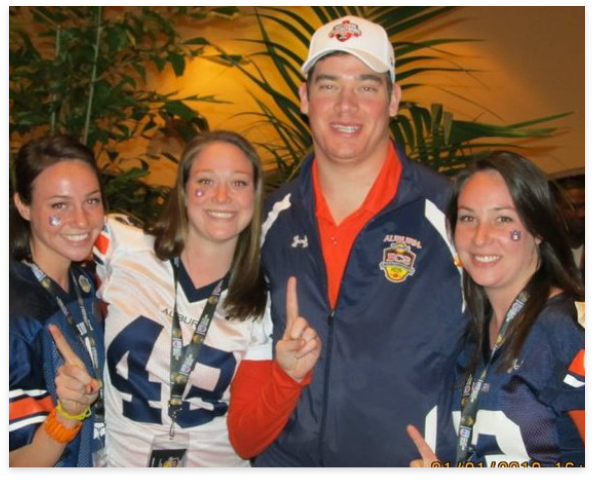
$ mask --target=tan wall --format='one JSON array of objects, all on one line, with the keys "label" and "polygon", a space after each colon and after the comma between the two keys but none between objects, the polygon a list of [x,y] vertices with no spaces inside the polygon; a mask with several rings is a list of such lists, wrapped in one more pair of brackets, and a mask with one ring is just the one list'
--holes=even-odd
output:
[{"label": "tan wall", "polygon": [[[583,167],[585,162],[585,7],[462,7],[432,25],[431,29],[418,32],[419,38],[471,38],[483,41],[447,48],[455,54],[452,61],[467,68],[481,70],[472,74],[432,74],[423,78],[429,87],[406,92],[406,99],[422,101],[425,106],[435,102],[442,103],[459,118],[499,124],[511,124],[534,118],[571,111],[573,115],[546,125],[561,128],[562,132],[549,139],[524,142],[528,154],[548,173]],[[268,139],[271,134],[243,116],[232,117],[238,113],[258,110],[248,91],[258,92],[238,71],[203,60],[198,60],[189,66],[183,79],[176,79],[171,75],[162,75],[156,80],[163,91],[179,90],[181,94],[213,94],[221,99],[233,102],[229,105],[195,104],[208,119],[212,128],[234,129],[246,134],[252,139]],[[194,32],[189,31],[188,36],[204,36],[230,53],[248,54],[256,47],[234,40],[238,38],[259,38],[254,19],[248,16],[227,24],[222,22],[210,27],[199,26]],[[153,181],[170,183],[172,165],[155,165]],[[180,145],[154,143],[149,148],[157,151],[164,148],[175,153]],[[476,104],[461,100],[458,96],[464,96]]]},{"label": "tan wall", "polygon": [[[464,65],[474,66],[484,72],[476,76],[485,86],[470,81],[466,83],[473,99],[498,114],[504,123],[513,123],[536,117],[571,111],[572,115],[550,124],[563,129],[563,133],[545,141],[529,142],[537,150],[530,156],[548,173],[585,166],[585,7],[464,7],[451,15],[452,24],[439,33],[445,36],[465,37],[483,39],[481,43],[471,45],[468,54],[477,58],[464,60]],[[470,118],[481,113],[479,109],[461,106],[461,111]],[[497,122],[496,116],[487,114],[482,117],[487,121]]]}]

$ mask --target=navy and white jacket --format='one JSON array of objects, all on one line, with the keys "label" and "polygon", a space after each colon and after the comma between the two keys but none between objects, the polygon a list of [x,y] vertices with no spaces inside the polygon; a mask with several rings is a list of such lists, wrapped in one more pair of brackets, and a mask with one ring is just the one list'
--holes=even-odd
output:
[{"label": "navy and white jacket", "polygon": [[[453,263],[453,252],[448,242],[443,211],[450,189],[449,180],[424,166],[406,159],[401,152],[402,172],[397,196],[363,228],[353,244],[334,311],[330,306],[327,294],[327,277],[318,234],[312,176],[312,156],[305,160],[300,177],[273,194],[267,204],[267,215],[263,228],[263,263],[270,286],[275,343],[285,330],[285,293],[288,276],[297,276],[300,314],[316,329],[323,346],[311,383],[303,392],[298,405],[278,439],[256,459],[255,466],[406,466],[419,455],[405,430],[407,424],[415,424],[423,432],[426,417],[437,403],[438,393],[451,379],[466,323],[463,307],[460,273]],[[434,423],[429,430],[438,428]]]}]

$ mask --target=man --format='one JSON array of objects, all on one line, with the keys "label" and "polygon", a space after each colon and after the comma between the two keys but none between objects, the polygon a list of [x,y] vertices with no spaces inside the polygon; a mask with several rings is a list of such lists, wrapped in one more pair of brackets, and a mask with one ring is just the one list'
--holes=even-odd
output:
[{"label": "man", "polygon": [[572,252],[576,263],[582,273],[582,277],[585,278],[585,207],[585,175],[579,175],[568,176],[560,178],[551,182],[551,185],[556,195],[563,214],[568,225]]},{"label": "man", "polygon": [[389,120],[397,113],[401,92],[395,80],[393,48],[383,27],[360,18],[345,17],[320,27],[311,42],[308,58],[302,68],[308,82],[300,88],[302,112],[310,118],[315,153],[304,162],[300,177],[275,193],[268,202],[264,226],[263,263],[270,284],[275,343],[283,336],[285,321],[285,288],[289,275],[298,277],[299,310],[322,340],[322,352],[309,385],[302,390],[299,402],[278,439],[256,459],[255,466],[406,466],[417,456],[415,447],[406,434],[406,424],[425,425],[428,439],[437,428],[435,422],[437,397],[452,369],[465,325],[459,272],[448,244],[443,210],[449,190],[448,180],[418,163],[411,162],[395,148],[389,137]]}]

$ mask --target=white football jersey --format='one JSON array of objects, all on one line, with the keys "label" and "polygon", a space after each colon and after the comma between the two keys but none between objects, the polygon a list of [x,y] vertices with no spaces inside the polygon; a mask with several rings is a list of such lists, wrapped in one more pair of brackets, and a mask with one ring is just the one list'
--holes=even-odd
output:
[{"label": "white football jersey", "polygon": [[[100,279],[99,297],[109,305],[105,323],[106,365],[105,372],[106,440],[108,463],[112,466],[147,467],[153,446],[170,433],[171,422],[168,413],[172,316],[174,304],[174,278],[171,263],[157,259],[153,249],[153,237],[134,227],[123,223],[125,218],[110,215],[94,250]],[[226,294],[226,289],[222,295],[205,340],[184,392],[182,409],[177,420],[175,441],[187,446],[187,466],[248,466],[247,462],[235,454],[228,437],[227,414],[230,395],[229,386],[242,359],[267,360],[272,359],[271,322],[269,314],[263,319],[241,321],[226,319],[222,307]],[[216,284],[196,289],[180,261],[177,295],[177,306],[184,344],[188,344],[208,298]]]}]

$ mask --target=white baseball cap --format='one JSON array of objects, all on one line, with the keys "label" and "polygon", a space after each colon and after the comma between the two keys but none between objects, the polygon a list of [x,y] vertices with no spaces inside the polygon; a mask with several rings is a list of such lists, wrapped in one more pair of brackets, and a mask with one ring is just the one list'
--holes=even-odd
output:
[{"label": "white baseball cap", "polygon": [[358,17],[346,16],[321,26],[314,34],[310,43],[308,56],[300,71],[306,76],[309,71],[319,59],[328,54],[337,51],[346,52],[356,57],[377,73],[389,72],[391,79],[395,82],[395,63],[393,47],[384,28],[380,25]]}]

